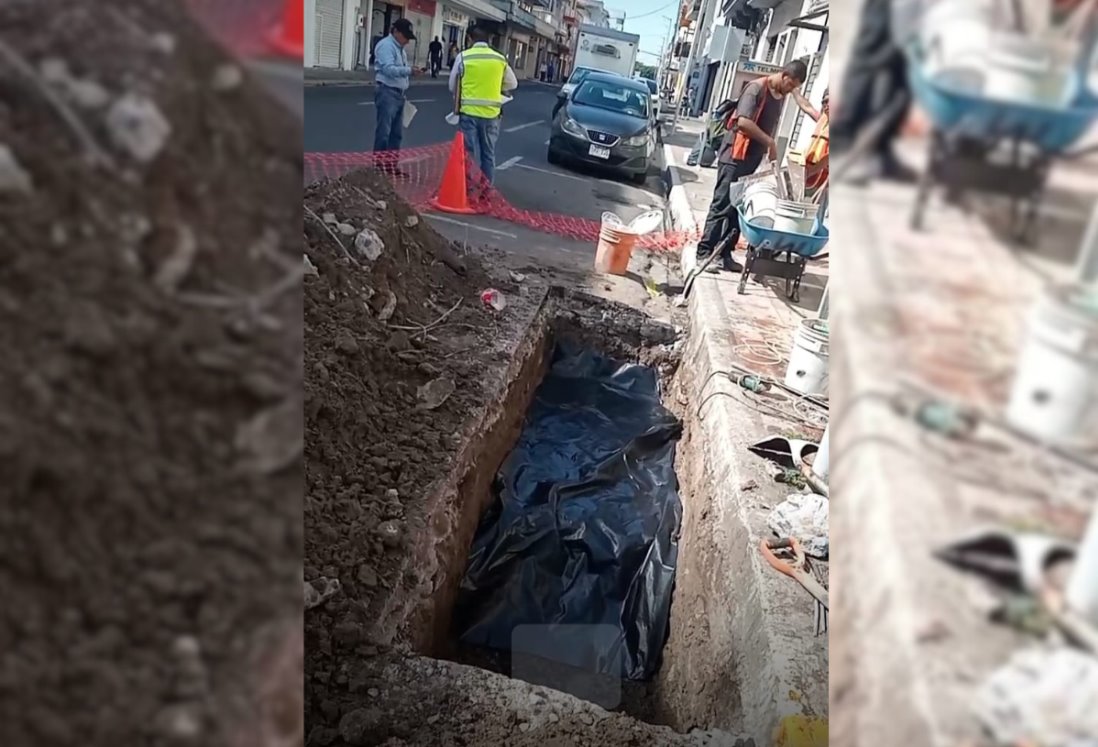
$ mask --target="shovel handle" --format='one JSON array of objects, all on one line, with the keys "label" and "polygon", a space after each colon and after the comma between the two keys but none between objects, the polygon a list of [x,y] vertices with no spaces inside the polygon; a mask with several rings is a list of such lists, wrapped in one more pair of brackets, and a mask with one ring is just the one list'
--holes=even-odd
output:
[{"label": "shovel handle", "polygon": [[[796,571],[803,567],[805,558],[804,552],[795,538],[784,538],[776,539],[764,538],[759,545],[764,557],[773,568],[784,574],[796,579]],[[792,550],[795,559],[792,564],[778,558],[772,551],[786,549]]]}]

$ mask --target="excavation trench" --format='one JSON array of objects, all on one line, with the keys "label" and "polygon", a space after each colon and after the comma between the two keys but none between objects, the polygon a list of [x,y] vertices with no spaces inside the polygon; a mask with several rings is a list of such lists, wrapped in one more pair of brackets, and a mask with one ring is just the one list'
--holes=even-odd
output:
[{"label": "excavation trench", "polygon": [[[739,698],[729,664],[713,666],[709,685],[724,705],[700,720],[677,677],[697,677],[696,666],[669,666],[668,655],[706,662],[710,640],[724,647],[730,632],[703,637],[673,633],[676,626],[684,630],[700,611],[675,605],[682,587],[725,572],[705,565],[712,555],[697,551],[683,533],[683,515],[705,514],[705,489],[679,484],[675,465],[693,463],[682,444],[685,403],[677,379],[685,343],[670,326],[655,323],[637,310],[554,288],[536,315],[511,363],[505,394],[485,412],[463,442],[451,476],[431,497],[430,529],[417,544],[413,567],[434,569],[429,587],[418,599],[392,599],[384,620],[420,654],[467,664],[568,693],[638,719],[684,731],[694,727],[732,729],[740,725]],[[681,644],[667,650],[665,641],[677,637]],[[694,569],[684,579],[681,567]]]}]

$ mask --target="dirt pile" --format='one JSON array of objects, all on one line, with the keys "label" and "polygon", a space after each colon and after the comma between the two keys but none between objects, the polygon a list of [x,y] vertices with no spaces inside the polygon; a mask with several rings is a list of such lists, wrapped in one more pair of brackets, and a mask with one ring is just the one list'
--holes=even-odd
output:
[{"label": "dirt pile", "polygon": [[484,407],[491,375],[508,363],[497,354],[499,340],[510,333],[515,306],[496,311],[483,304],[479,292],[494,285],[516,304],[523,293],[511,280],[493,279],[475,255],[462,253],[432,229],[376,171],[365,170],[309,187],[305,193],[306,277],[305,283],[306,545],[306,578],[325,601],[306,613],[307,655],[306,667],[307,724],[332,735],[343,713],[337,697],[348,685],[338,664],[354,654],[373,656],[395,643],[374,624],[386,617],[386,602],[416,582],[401,572],[414,538],[422,536],[432,518],[426,508],[426,492],[449,469],[472,411]]},{"label": "dirt pile", "polygon": [[115,0],[89,5],[53,0],[17,0],[0,4],[0,337],[0,480],[6,496],[0,508],[0,649],[0,716],[6,745],[230,744],[244,746],[301,742],[300,691],[294,672],[303,655],[294,617],[301,604],[300,304],[299,213],[285,204],[301,180],[300,125],[205,37],[178,3],[159,0]]}]

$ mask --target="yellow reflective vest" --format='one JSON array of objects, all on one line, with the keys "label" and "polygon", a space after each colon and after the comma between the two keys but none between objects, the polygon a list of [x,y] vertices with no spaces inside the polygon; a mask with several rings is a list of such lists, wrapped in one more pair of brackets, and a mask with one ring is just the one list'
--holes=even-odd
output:
[{"label": "yellow reflective vest", "polygon": [[460,113],[477,117],[490,119],[500,116],[502,104],[502,87],[508,63],[504,55],[485,45],[470,48],[462,52],[461,98]]}]

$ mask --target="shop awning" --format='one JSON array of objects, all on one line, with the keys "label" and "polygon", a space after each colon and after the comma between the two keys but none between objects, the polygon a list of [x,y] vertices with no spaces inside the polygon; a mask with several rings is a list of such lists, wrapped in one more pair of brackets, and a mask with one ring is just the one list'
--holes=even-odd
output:
[{"label": "shop awning", "polygon": [[474,18],[478,18],[500,22],[504,22],[507,16],[505,12],[486,0],[445,0],[444,5],[466,14]]}]

